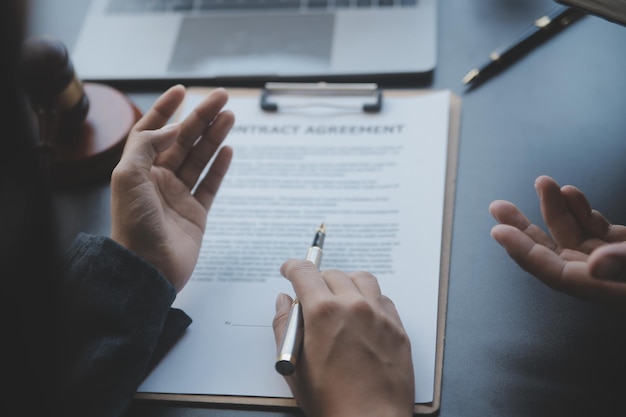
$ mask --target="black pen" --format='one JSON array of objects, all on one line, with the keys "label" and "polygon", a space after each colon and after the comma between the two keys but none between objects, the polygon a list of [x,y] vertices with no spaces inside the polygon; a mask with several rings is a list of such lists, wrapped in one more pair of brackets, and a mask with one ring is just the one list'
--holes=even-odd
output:
[{"label": "black pen", "polygon": [[[301,307],[298,299],[296,297],[292,304],[282,342],[279,350],[275,367],[278,372],[283,375],[289,375],[294,372],[297,359],[302,342],[302,328]],[[312,262],[318,269],[321,263],[323,252],[323,247],[326,231],[324,223],[323,222],[317,230],[312,243],[307,252],[305,260]]]},{"label": "black pen", "polygon": [[577,20],[587,14],[577,9],[560,6],[539,18],[529,27],[511,44],[497,49],[489,54],[489,60],[480,67],[472,69],[463,77],[462,82],[467,85],[476,85],[503,69],[528,52],[533,48],[557,33]]}]

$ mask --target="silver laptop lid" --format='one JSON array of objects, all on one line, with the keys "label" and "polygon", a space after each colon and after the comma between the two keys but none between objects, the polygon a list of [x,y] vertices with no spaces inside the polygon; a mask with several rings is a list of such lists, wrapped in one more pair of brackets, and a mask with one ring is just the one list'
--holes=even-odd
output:
[{"label": "silver laptop lid", "polygon": [[306,78],[330,80],[334,77],[429,73],[436,65],[436,40],[437,0],[93,0],[72,56],[79,76],[85,80],[230,79],[273,79]]}]

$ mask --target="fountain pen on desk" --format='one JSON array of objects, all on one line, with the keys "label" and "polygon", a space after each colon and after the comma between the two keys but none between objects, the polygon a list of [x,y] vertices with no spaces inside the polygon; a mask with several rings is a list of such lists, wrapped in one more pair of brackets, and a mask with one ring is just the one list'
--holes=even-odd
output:
[{"label": "fountain pen on desk", "polygon": [[508,66],[538,45],[587,14],[577,9],[559,6],[547,14],[535,20],[533,24],[529,27],[511,44],[496,50],[489,54],[489,60],[481,66],[470,70],[462,79],[463,84],[474,87]]},{"label": "fountain pen on desk", "polygon": [[[296,297],[292,304],[283,338],[275,365],[275,369],[282,375],[289,375],[294,372],[297,358],[299,353],[303,338],[302,333],[302,328],[301,307],[298,299]],[[311,262],[319,269],[323,253],[323,246],[326,230],[324,223],[316,230],[313,242],[307,251],[305,259]]]}]

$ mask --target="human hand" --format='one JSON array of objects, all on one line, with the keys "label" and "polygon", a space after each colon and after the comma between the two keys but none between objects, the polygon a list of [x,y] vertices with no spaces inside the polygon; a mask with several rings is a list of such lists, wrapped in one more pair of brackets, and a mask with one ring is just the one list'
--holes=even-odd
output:
[{"label": "human hand", "polygon": [[[338,270],[327,270],[321,273],[310,261],[290,260],[282,264],[281,273],[290,280],[301,303],[304,325],[303,344],[294,373],[285,377],[298,404],[307,417],[359,417],[376,416],[395,417],[412,415],[414,402],[414,378],[410,343],[393,302],[382,294],[376,278],[367,272],[346,273]],[[287,294],[280,294],[276,301],[276,313],[273,324],[277,347],[281,343],[292,300]]]},{"label": "human hand", "polygon": [[555,290],[563,292],[580,298],[621,308],[626,308],[626,226],[613,225],[599,212],[592,209],[585,195],[576,187],[568,185],[561,187],[549,176],[540,176],[534,182],[540,201],[541,212],[551,236],[529,221],[519,209],[508,201],[496,200],[490,204],[489,211],[500,224],[492,228],[491,235],[508,253],[519,266]]},{"label": "human hand", "polygon": [[[222,89],[214,90],[182,123],[164,126],[180,105],[185,95],[185,87],[178,85],[166,91],[134,126],[129,135],[120,161],[112,173],[111,184],[111,201],[112,227],[111,238],[151,263],[180,291],[188,281],[197,261],[206,222],[207,215],[232,158],[232,149],[226,146],[219,148],[235,120],[231,111],[221,111],[228,98],[226,91]],[[216,156],[206,175],[192,192],[205,166],[214,155]]]}]

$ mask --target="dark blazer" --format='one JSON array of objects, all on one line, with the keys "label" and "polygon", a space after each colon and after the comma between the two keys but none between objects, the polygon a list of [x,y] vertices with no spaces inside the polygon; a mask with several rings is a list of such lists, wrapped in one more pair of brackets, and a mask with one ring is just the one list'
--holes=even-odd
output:
[{"label": "dark blazer", "polygon": [[60,349],[61,395],[63,399],[64,416],[122,416],[127,409],[139,385],[145,376],[182,334],[192,320],[183,312],[171,307],[177,293],[172,285],[151,265],[107,237],[80,234],[69,248],[62,274],[60,317],[61,329]]}]

